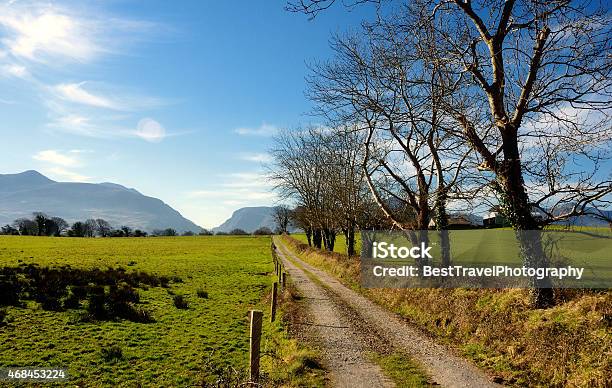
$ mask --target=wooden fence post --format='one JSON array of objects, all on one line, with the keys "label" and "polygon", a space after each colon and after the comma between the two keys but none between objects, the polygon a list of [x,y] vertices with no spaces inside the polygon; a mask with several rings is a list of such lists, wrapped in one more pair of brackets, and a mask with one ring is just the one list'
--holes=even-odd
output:
[{"label": "wooden fence post", "polygon": [[284,291],[286,284],[286,275],[287,275],[284,271],[282,274],[282,280],[281,282],[282,288]]},{"label": "wooden fence post", "polygon": [[274,281],[272,291],[271,310],[270,321],[274,323],[276,312],[277,292],[278,283]]},{"label": "wooden fence post", "polygon": [[250,368],[250,381],[256,383],[259,379],[260,344],[261,338],[262,322],[263,312],[256,310],[250,310],[250,354],[249,358]]}]

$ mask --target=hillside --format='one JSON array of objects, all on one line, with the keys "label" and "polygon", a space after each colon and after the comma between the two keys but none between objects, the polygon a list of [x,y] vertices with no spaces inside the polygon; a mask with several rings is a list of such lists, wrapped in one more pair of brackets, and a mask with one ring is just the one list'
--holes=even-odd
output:
[{"label": "hillside", "polygon": [[267,207],[264,206],[260,207],[247,207],[236,210],[229,219],[217,227],[213,228],[213,232],[229,232],[234,229],[238,228],[250,233],[262,227],[267,227],[274,231],[276,226],[273,217],[274,207]]},{"label": "hillside", "polygon": [[59,216],[71,223],[89,218],[103,218],[116,227],[124,225],[134,228],[138,228],[149,232],[155,229],[173,228],[179,232],[188,231],[198,232],[202,229],[159,199],[146,196],[133,189],[112,183],[93,184],[89,183],[56,182],[35,171],[28,171],[18,174],[0,175],[0,225],[9,224],[19,217],[30,217],[33,211],[42,211],[51,216]]}]

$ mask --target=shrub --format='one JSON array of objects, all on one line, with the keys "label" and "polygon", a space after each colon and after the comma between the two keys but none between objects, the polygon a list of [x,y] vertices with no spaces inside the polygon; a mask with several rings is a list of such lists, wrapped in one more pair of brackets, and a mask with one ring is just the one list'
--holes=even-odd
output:
[{"label": "shrub", "polygon": [[14,275],[12,276],[0,275],[0,306],[18,306],[20,303],[19,298],[21,291],[21,286],[18,280]]},{"label": "shrub", "polygon": [[131,321],[139,323],[152,323],[156,321],[149,311],[144,309],[140,307],[133,307],[131,311],[131,315],[129,317],[125,317],[125,318],[130,320]]},{"label": "shrub", "polygon": [[184,298],[182,295],[175,295],[173,298],[173,302],[176,308],[177,307],[179,309],[188,309],[189,307],[188,303]]},{"label": "shrub", "polygon": [[140,299],[138,291],[126,283],[123,283],[118,286],[111,286],[109,291],[108,298],[110,303],[122,303],[120,302],[129,303],[139,303]]},{"label": "shrub", "polygon": [[272,235],[273,233],[271,229],[267,227],[261,227],[253,232],[253,235]]},{"label": "shrub", "polygon": [[80,303],[80,299],[75,294],[71,293],[64,301],[63,304],[64,308],[69,309],[78,309],[81,307]]},{"label": "shrub", "polygon": [[121,360],[123,357],[123,355],[121,347],[117,345],[112,345],[112,346],[104,348],[102,348],[101,353],[102,357],[105,361],[109,362],[117,360]]},{"label": "shrub", "polygon": [[209,296],[207,291],[200,289],[198,289],[197,292],[197,296],[200,298],[207,299],[208,297]]},{"label": "shrub", "polygon": [[107,314],[106,315],[105,302],[104,287],[100,286],[90,286],[88,289],[88,294],[87,301],[88,299],[87,311],[91,316],[97,319],[101,319],[106,318]]},{"label": "shrub", "polygon": [[5,325],[8,323],[6,322],[7,316],[7,310],[5,309],[0,309],[0,327]]},{"label": "shrub", "polygon": [[[61,311],[65,309],[78,309],[83,308],[82,302],[85,301],[86,314],[81,319],[87,321],[122,318],[137,322],[150,322],[154,321],[150,314],[144,310],[136,308],[133,304],[140,303],[140,297],[135,287],[145,288],[147,284],[153,286],[169,287],[170,278],[163,276],[159,277],[140,271],[128,272],[123,268],[93,269],[89,270],[79,269],[74,269],[67,265],[51,268],[22,263],[17,267],[0,267],[0,306],[7,305],[21,306],[21,299],[35,300],[41,304],[42,309],[50,311]],[[171,281],[182,282],[181,278],[174,276]]]},{"label": "shrub", "polygon": [[59,298],[55,296],[51,295],[42,295],[39,297],[39,301],[41,304],[42,309],[48,311],[63,311],[62,305]]},{"label": "shrub", "polygon": [[169,283],[170,279],[169,278],[165,276],[161,276],[160,278],[159,276],[159,282],[160,286],[164,288],[168,288],[169,287]]},{"label": "shrub", "polygon": [[236,228],[229,232],[230,235],[248,235],[248,233],[242,229],[238,228]]}]

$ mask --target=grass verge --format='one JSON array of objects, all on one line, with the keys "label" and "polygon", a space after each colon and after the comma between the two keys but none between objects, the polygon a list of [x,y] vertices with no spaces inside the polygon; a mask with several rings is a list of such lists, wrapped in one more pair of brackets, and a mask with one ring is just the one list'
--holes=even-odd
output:
[{"label": "grass verge", "polygon": [[289,280],[284,290],[279,293],[277,315],[281,318],[270,324],[268,318],[263,326],[268,326],[266,332],[270,333],[270,337],[262,339],[262,365],[264,372],[264,380],[273,387],[325,387],[325,372],[320,362],[320,354],[312,346],[298,338],[300,327],[296,324],[304,313],[301,301],[302,297]]}]

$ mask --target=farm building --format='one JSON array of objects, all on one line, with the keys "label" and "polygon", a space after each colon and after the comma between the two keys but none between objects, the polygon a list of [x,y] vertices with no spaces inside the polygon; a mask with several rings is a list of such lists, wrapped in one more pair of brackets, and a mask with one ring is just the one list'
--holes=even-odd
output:
[{"label": "farm building", "polygon": [[[470,229],[482,227],[482,223],[479,218],[473,215],[469,214],[451,214],[449,217],[449,222],[448,229]],[[431,219],[428,225],[430,229],[435,229],[436,223],[434,219]]]},{"label": "farm building", "polygon": [[[483,217],[483,223],[484,227],[488,228],[503,227],[507,227],[511,226],[509,222],[501,213],[499,206],[494,206],[490,208],[488,213]],[[533,208],[531,212],[532,216],[537,220],[541,220],[546,216],[539,209]]]}]

